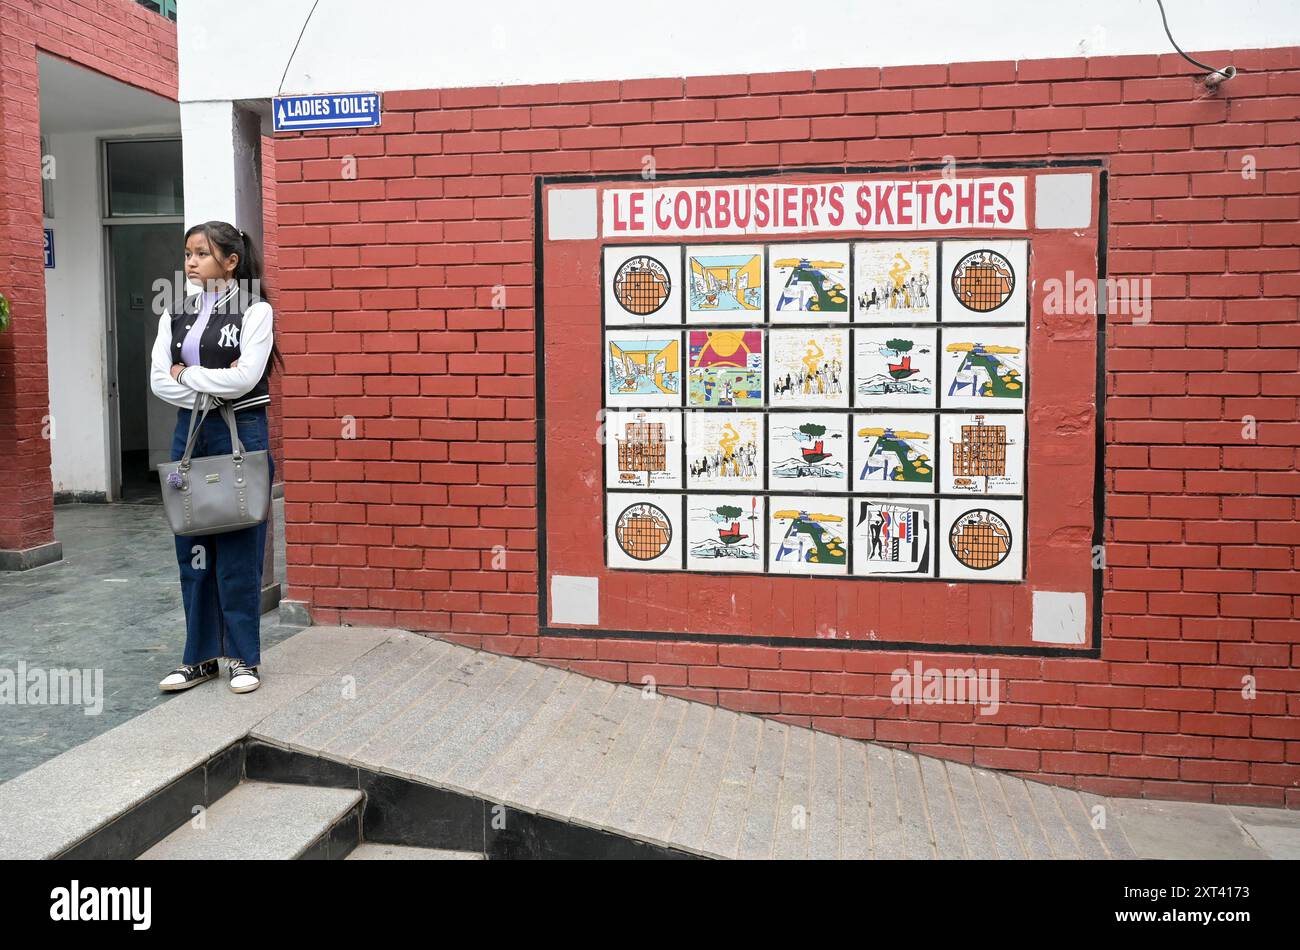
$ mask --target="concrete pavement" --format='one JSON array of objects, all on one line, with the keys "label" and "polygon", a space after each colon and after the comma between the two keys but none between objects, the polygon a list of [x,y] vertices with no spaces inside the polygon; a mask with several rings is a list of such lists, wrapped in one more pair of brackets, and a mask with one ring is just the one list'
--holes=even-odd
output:
[{"label": "concrete pavement", "polygon": [[1254,808],[1109,799],[823,733],[611,683],[527,661],[478,651],[401,630],[313,626],[266,651],[263,688],[247,696],[231,694],[222,683],[206,683],[0,786],[0,856],[40,857],[58,853],[217,751],[242,737],[493,801],[526,811],[699,855],[724,858],[1287,858],[1300,854],[1300,813]]}]

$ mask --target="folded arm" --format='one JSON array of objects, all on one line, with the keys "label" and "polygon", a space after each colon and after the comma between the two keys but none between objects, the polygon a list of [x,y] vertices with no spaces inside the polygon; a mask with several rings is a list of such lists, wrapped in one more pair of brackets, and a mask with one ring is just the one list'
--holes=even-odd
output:
[{"label": "folded arm", "polygon": [[235,367],[216,369],[189,365],[180,371],[177,382],[192,392],[206,393],[227,399],[237,398],[252,390],[262,376],[271,353],[273,334],[272,330],[273,314],[270,304],[262,301],[249,308],[244,315],[240,343],[240,354]]},{"label": "folded arm", "polygon": [[170,351],[172,347],[171,316],[165,309],[160,318],[157,335],[152,353],[150,378],[153,393],[167,403],[182,408],[193,408],[197,391],[175,380],[170,372],[173,364],[179,361],[179,350],[175,358]]}]

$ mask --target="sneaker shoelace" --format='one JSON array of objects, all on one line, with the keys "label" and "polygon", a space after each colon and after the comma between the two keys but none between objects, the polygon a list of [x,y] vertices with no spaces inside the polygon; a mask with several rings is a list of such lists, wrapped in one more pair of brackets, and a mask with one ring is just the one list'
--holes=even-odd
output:
[{"label": "sneaker shoelace", "polygon": [[230,674],[232,679],[238,676],[247,675],[256,676],[255,670],[241,661],[231,665]]}]

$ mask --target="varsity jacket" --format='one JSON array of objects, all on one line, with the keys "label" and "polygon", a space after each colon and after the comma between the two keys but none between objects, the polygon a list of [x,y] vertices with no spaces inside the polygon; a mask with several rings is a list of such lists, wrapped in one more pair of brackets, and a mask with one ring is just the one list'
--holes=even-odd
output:
[{"label": "varsity jacket", "polygon": [[[151,361],[151,387],[156,396],[173,405],[184,408],[193,408],[196,393],[203,392],[216,397],[215,404],[228,403],[235,410],[267,405],[270,401],[268,383],[272,342],[272,309],[269,303],[234,283],[217,298],[200,340],[200,365],[187,367],[173,380],[170,370],[173,364],[180,361],[183,342],[201,311],[201,295],[197,293],[177,298],[161,315]],[[238,358],[239,367],[229,366]]]}]

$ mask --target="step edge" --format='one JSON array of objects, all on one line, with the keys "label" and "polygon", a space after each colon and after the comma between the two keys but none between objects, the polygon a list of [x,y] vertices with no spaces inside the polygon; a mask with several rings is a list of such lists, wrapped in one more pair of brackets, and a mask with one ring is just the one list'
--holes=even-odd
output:
[{"label": "step edge", "polygon": [[726,855],[680,843],[664,842],[654,838],[564,815],[511,801],[487,797],[482,791],[476,791],[443,781],[434,781],[426,777],[400,770],[347,760],[315,750],[304,749],[293,744],[250,734],[245,741],[255,741],[284,750],[327,761],[350,768],[361,769],[473,799],[488,804],[498,804],[516,811],[612,836],[689,856],[716,860],[725,859]]},{"label": "step edge", "polygon": [[[238,793],[239,789],[251,785],[269,786],[274,785],[287,788],[302,788],[322,790],[352,791],[348,803],[339,813],[328,819],[326,826],[320,833],[316,834],[289,856],[272,860],[298,860],[314,846],[329,835],[337,825],[346,820],[351,813],[365,809],[365,793],[358,789],[341,789],[335,786],[324,786],[282,782],[278,783],[261,780],[242,778],[237,784],[206,807],[211,808],[213,804]],[[142,858],[144,854],[166,841],[174,835],[186,831],[188,824],[187,820],[160,838],[138,855],[136,859]],[[168,860],[205,860],[203,855],[190,856],[175,856]]]}]

